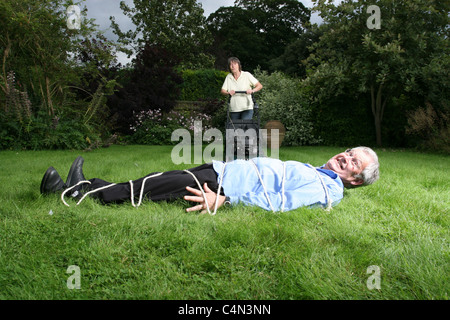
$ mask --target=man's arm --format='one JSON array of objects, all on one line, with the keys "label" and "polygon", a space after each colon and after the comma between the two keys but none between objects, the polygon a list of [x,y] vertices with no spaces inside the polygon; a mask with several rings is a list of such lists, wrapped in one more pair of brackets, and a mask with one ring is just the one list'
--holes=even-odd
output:
[{"label": "man's arm", "polygon": [[[202,210],[201,213],[207,213],[207,206],[204,198],[201,191],[190,187],[185,188],[195,196],[185,196],[184,198],[185,200],[200,203],[197,205],[186,209],[187,212],[197,211]],[[205,182],[204,186],[205,196],[207,200],[208,204],[210,210],[214,210],[217,198],[218,204],[217,208],[221,207],[224,203],[227,197],[220,195],[218,195],[211,190],[209,188]]]}]

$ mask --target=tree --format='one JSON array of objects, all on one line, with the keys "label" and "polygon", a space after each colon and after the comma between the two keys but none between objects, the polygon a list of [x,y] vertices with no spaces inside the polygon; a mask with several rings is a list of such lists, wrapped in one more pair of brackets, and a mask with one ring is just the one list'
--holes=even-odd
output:
[{"label": "tree", "polygon": [[2,71],[0,75],[0,85],[5,95],[8,89],[4,85],[8,72],[14,72],[17,81],[28,94],[34,106],[43,109],[51,116],[59,112],[70,90],[69,84],[78,83],[80,77],[78,63],[75,58],[79,52],[83,50],[85,39],[93,36],[95,29],[94,21],[85,18],[86,10],[80,11],[80,23],[79,28],[72,29],[68,28],[68,18],[67,10],[70,5],[81,6],[81,1],[76,2],[68,0],[30,0],[16,1],[9,0],[0,2],[0,27],[2,31],[0,35],[0,53],[2,53]]},{"label": "tree", "polygon": [[[84,119],[89,119],[93,127],[103,134],[109,135],[115,125],[116,117],[110,117],[109,107],[107,104],[107,97],[114,94],[117,86],[118,72],[122,66],[117,60],[116,53],[116,48],[114,44],[99,33],[95,37],[83,39],[75,55],[76,68],[72,68],[78,72],[78,80],[71,86],[75,102],[70,103],[73,105],[71,112],[75,113],[82,111],[85,113]],[[89,102],[87,110],[84,110],[83,105]]]},{"label": "tree", "polygon": [[131,133],[130,129],[130,125],[134,123],[134,115],[140,111],[145,110],[154,110],[158,109],[165,113],[171,110],[175,105],[175,101],[179,95],[179,86],[182,82],[181,75],[175,72],[175,68],[179,63],[178,57],[174,55],[166,49],[150,45],[146,45],[138,54],[135,60],[134,68],[120,71],[121,74],[122,86],[115,94],[108,97],[108,104],[114,117],[117,119],[118,130],[122,133],[127,134]]},{"label": "tree", "polygon": [[209,27],[215,38],[215,53],[221,53],[216,49],[221,49],[223,53],[218,56],[231,55],[237,56],[249,70],[256,69],[259,65],[263,69],[269,69],[270,61],[283,54],[286,46],[297,39],[304,32],[305,26],[309,23],[310,11],[302,3],[296,0],[258,0],[254,1],[244,0],[236,0],[234,7],[222,7],[208,17]]},{"label": "tree", "polygon": [[306,78],[306,69],[305,62],[311,53],[312,44],[320,39],[320,30],[315,24],[306,28],[305,32],[301,33],[298,38],[286,46],[282,55],[270,61],[269,71],[273,71],[277,70],[283,72],[288,75],[300,78]]},{"label": "tree", "polygon": [[72,1],[41,0],[37,1],[28,0],[18,1],[8,0],[0,2],[0,48],[2,55],[2,71],[0,78],[3,93],[7,94],[8,89],[5,85],[8,71],[14,72],[17,80],[29,94],[34,103],[41,106],[52,116],[55,112],[55,108],[60,105],[63,98],[64,87],[73,75],[70,62],[70,54],[75,51],[79,43],[79,36],[83,37],[93,31],[91,21],[87,20],[81,25],[79,30],[68,30],[66,10]]},{"label": "tree", "polygon": [[[360,0],[356,1],[346,0],[338,5],[319,0],[314,9],[319,11],[324,23],[321,27],[323,34],[318,42],[312,45],[313,54],[309,58],[310,73],[305,83],[312,88],[312,95],[318,101],[345,95],[356,98],[362,94],[369,94],[376,133],[376,144],[382,146],[382,123],[386,107],[393,98],[399,97],[401,93],[419,92],[421,90],[433,91],[432,87],[436,87],[435,79],[429,79],[426,75],[434,74],[439,77],[438,83],[448,82],[436,64],[441,64],[441,67],[448,70],[448,60],[444,59],[448,54],[448,31],[447,27],[449,6],[448,2],[421,0],[386,0],[370,1]],[[375,5],[380,9],[381,28],[369,28],[373,18],[378,19],[368,6]]]},{"label": "tree", "polygon": [[211,57],[204,54],[206,47],[210,45],[212,39],[206,27],[206,19],[203,15],[204,12],[200,5],[194,0],[133,0],[134,7],[132,8],[121,1],[120,6],[126,16],[130,18],[135,25],[137,29],[123,32],[115,21],[114,17],[110,17],[114,33],[119,36],[119,42],[126,46],[132,46],[135,53],[138,52],[146,45],[162,48],[176,55],[181,59],[181,63],[189,67],[193,67],[198,66],[206,68],[211,67],[213,63]]},{"label": "tree", "polygon": [[242,62],[245,69],[250,70],[255,69],[258,65],[262,65],[266,66],[265,59],[266,50],[264,40],[259,33],[255,31],[255,27],[249,18],[247,10],[237,7],[222,7],[208,17],[209,27],[214,36],[214,42],[211,51],[216,58],[216,68],[223,70],[227,70],[227,61],[230,56],[237,56]]},{"label": "tree", "polygon": [[[2,128],[2,138],[6,137],[9,142],[0,145],[0,149],[14,146],[22,148],[37,148],[82,147],[99,136],[98,125],[96,121],[99,117],[98,110],[105,109],[106,95],[113,91],[116,82],[103,79],[99,72],[90,67],[95,59],[96,69],[112,59],[111,51],[105,47],[87,46],[87,39],[93,38],[96,30],[93,20],[86,19],[86,9],[82,9],[82,1],[58,0],[2,0],[0,4],[0,46],[1,63],[0,80],[0,128]],[[80,10],[80,16],[67,13],[71,5]],[[96,85],[91,89],[84,81],[89,81],[95,77]],[[103,57],[100,61],[95,58],[91,59],[87,56],[96,50],[96,57]],[[83,53],[88,55],[78,60]]]}]

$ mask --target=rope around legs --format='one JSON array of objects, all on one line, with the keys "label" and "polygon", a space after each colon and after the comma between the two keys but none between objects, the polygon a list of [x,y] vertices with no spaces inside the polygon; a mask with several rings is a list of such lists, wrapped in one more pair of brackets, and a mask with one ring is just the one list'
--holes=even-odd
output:
[{"label": "rope around legs", "polygon": [[[207,208],[208,213],[211,215],[215,215],[217,211],[218,207],[218,202],[222,184],[223,176],[226,164],[224,164],[218,189],[215,204],[214,211],[212,214],[205,194],[205,193],[199,181],[195,175],[191,172],[187,170],[183,170],[188,173],[193,177],[199,188],[201,192]],[[157,177],[164,173],[159,173],[147,177],[143,180],[140,192],[138,204],[136,206],[134,199],[134,189],[132,180],[129,181],[130,187],[130,194],[131,202],[133,207],[138,208],[142,204],[144,193],[145,184],[147,181],[149,179]],[[77,202],[77,206],[89,195],[96,192],[107,189],[118,184],[113,183],[90,191],[84,194],[82,198]],[[64,198],[66,194],[76,187],[82,184],[91,184],[91,182],[86,180],[87,181],[80,181],[75,185],[71,187],[66,189],[61,195],[61,199],[66,206],[69,207],[71,206],[66,202]]]},{"label": "rope around legs", "polygon": [[149,179],[162,175],[164,173],[160,173],[147,177],[143,180],[140,193],[139,200],[137,205],[135,205],[134,198],[133,181],[131,180],[129,181],[131,189],[131,202],[133,207],[137,208],[142,204],[144,189],[146,181]]}]

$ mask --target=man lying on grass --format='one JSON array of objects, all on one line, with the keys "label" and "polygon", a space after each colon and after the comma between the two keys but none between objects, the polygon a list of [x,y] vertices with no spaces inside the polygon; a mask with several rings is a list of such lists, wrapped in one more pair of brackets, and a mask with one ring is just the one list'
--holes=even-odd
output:
[{"label": "man lying on grass", "polygon": [[185,210],[188,212],[195,211],[214,213],[223,205],[231,205],[239,203],[258,206],[264,209],[274,211],[288,211],[303,206],[323,206],[329,209],[343,198],[344,187],[350,188],[372,184],[379,178],[379,168],[378,157],[372,149],[365,147],[357,147],[336,155],[320,168],[295,161],[283,161],[270,158],[256,158],[249,160],[236,160],[229,162],[214,161],[188,170],[178,170],[150,174],[137,180],[115,184],[97,178],[86,180],[82,170],[84,160],[80,155],[72,165],[65,183],[55,169],[51,167],[47,170],[42,180],[40,190],[43,195],[62,191],[61,198],[66,205],[65,196],[70,196],[78,199],[78,204],[88,195],[97,198],[103,203],[121,203],[128,200],[136,207],[145,199],[153,201],[169,201],[177,199],[183,199],[197,204]]}]

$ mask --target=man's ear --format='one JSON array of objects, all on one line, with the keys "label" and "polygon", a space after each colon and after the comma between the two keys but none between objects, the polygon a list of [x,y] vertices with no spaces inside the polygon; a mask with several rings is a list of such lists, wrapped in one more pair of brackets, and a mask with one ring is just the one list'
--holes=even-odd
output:
[{"label": "man's ear", "polygon": [[349,183],[353,186],[351,187],[356,187],[362,185],[364,181],[363,179],[356,179],[352,181]]}]

